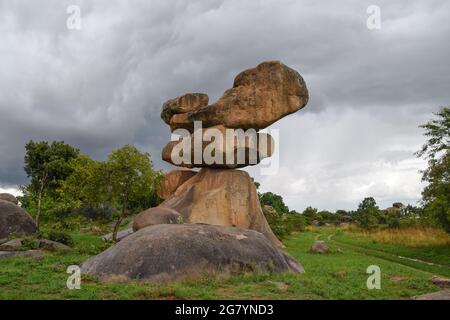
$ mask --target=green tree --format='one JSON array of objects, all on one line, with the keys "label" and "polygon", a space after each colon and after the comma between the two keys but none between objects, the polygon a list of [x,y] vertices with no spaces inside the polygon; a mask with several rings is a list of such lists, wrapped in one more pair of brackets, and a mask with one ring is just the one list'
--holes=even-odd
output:
[{"label": "green tree", "polygon": [[373,197],[367,197],[359,204],[358,209],[356,212],[356,220],[359,225],[364,228],[368,229],[373,227],[377,224],[380,217],[380,212],[375,200]]},{"label": "green tree", "polygon": [[287,213],[289,212],[289,208],[285,205],[283,198],[279,195],[275,194],[271,192],[267,192],[259,195],[261,205],[269,205],[273,207],[278,213]]},{"label": "green tree", "polygon": [[138,199],[149,195],[154,192],[159,180],[160,174],[154,170],[149,153],[141,153],[137,148],[127,145],[114,151],[110,154],[106,163],[106,167],[108,172],[108,178],[112,202],[120,208],[120,212],[115,225],[113,233],[113,240],[117,242],[117,234],[121,223],[128,213],[130,203]]},{"label": "green tree", "polygon": [[308,206],[302,213],[303,216],[307,218],[308,223],[313,223],[311,222],[317,218],[317,214],[318,210],[317,208],[313,208],[310,206]]},{"label": "green tree", "polygon": [[426,142],[416,154],[418,157],[422,157],[428,161],[428,167],[422,173],[422,180],[428,183],[422,193],[422,198],[424,206],[424,214],[429,217],[437,224],[442,227],[448,232],[450,232],[450,107],[443,107],[433,115],[437,117],[421,126],[425,131],[424,135],[428,138]]},{"label": "green tree", "polygon": [[47,195],[54,192],[59,186],[61,181],[65,179],[71,172],[70,160],[79,156],[79,150],[61,141],[55,141],[50,144],[47,141],[35,142],[31,140],[25,145],[26,153],[24,160],[25,164],[24,169],[30,179],[30,183],[22,188],[24,192],[30,194],[32,198],[36,200],[36,213],[35,218],[37,227],[39,230],[42,203],[42,199]]}]

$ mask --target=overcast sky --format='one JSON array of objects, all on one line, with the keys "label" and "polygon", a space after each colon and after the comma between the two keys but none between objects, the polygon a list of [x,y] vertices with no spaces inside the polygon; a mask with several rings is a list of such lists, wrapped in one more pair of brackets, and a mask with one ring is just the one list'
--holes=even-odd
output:
[{"label": "overcast sky", "polygon": [[[301,73],[309,89],[310,101],[304,109],[270,126],[280,130],[280,167],[277,175],[261,176],[258,167],[247,169],[261,184],[261,190],[281,194],[291,209],[302,210],[309,205],[324,209],[354,209],[365,196],[373,196],[382,208],[396,201],[415,204],[423,187],[418,172],[425,164],[412,154],[425,142],[419,124],[424,123],[439,106],[450,104],[450,1],[322,1],[278,0],[126,1],[20,1],[0,0],[0,189],[12,192],[27,180],[23,170],[24,144],[29,140],[64,140],[97,159],[104,159],[111,150],[129,143],[151,153],[156,168],[167,170],[172,167],[160,160],[160,150],[170,138],[170,131],[160,118],[161,105],[166,100],[188,92],[205,92],[213,102],[229,87],[238,72],[266,60],[280,60]],[[366,26],[368,5],[378,5],[381,10],[381,30],[369,30]],[[66,12],[68,5],[78,5],[81,10],[81,30],[68,30],[66,23],[70,15]]]}]

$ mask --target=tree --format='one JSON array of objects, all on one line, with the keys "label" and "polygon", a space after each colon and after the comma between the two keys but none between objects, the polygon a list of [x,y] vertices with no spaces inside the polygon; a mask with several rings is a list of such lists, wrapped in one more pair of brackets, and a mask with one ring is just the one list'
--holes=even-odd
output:
[{"label": "tree", "polygon": [[278,213],[288,213],[289,209],[285,204],[282,197],[279,195],[275,194],[271,192],[267,192],[259,195],[260,199],[260,203],[263,205],[269,205],[273,207]]},{"label": "tree", "polygon": [[450,107],[443,107],[433,115],[437,117],[421,126],[425,131],[424,135],[428,138],[426,142],[416,154],[418,157],[422,157],[427,160],[428,166],[422,173],[422,180],[428,183],[422,193],[422,199],[424,206],[424,213],[430,217],[448,232],[450,232]]},{"label": "tree", "polygon": [[305,216],[306,217],[308,222],[310,223],[314,220],[316,219],[318,210],[317,208],[313,208],[310,206],[309,206],[302,212],[303,216]]},{"label": "tree", "polygon": [[113,203],[117,205],[120,209],[120,214],[117,219],[113,233],[113,240],[117,242],[117,234],[121,223],[126,216],[130,202],[134,201],[142,197],[149,196],[156,188],[160,174],[154,171],[149,153],[142,153],[133,146],[127,145],[112,152],[109,156],[106,165],[108,176],[107,180],[109,181],[111,198]]},{"label": "tree", "polygon": [[373,197],[365,197],[359,205],[356,214],[356,220],[361,227],[366,228],[371,228],[375,226],[378,222],[380,216],[380,212],[375,200]]},{"label": "tree", "polygon": [[24,160],[25,162],[25,171],[31,180],[29,184],[23,187],[24,191],[29,192],[36,201],[36,213],[35,218],[37,227],[39,231],[42,200],[47,193],[54,191],[59,187],[61,180],[64,180],[71,172],[70,160],[79,156],[79,150],[61,141],[55,141],[50,144],[47,141],[35,142],[31,140],[25,145],[26,153]]}]

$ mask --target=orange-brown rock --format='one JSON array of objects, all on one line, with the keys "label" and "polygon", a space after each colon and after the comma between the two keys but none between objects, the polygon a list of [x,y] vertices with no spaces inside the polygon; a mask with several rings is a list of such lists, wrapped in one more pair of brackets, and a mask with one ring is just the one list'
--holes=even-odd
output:
[{"label": "orange-brown rock", "polygon": [[174,193],[178,187],[198,173],[195,171],[184,169],[177,169],[169,172],[165,174],[157,191],[159,198],[166,199]]},{"label": "orange-brown rock", "polygon": [[163,109],[161,114],[161,118],[168,124],[170,124],[170,120],[174,114],[182,114],[194,111],[200,108],[208,105],[209,99],[208,95],[201,93],[189,93],[167,101],[163,104]]},{"label": "orange-brown rock", "polygon": [[[273,154],[274,148],[274,139],[268,134],[249,130],[249,131],[230,129],[231,134],[227,137],[226,127],[220,125],[212,127],[200,129],[187,137],[189,140],[188,147],[184,148],[183,141],[186,137],[178,140],[169,142],[164,148],[162,152],[162,158],[163,160],[175,165],[188,168],[200,167],[221,168],[239,168],[260,163],[262,159],[269,157]],[[195,149],[198,144],[200,152],[197,158],[195,156]]]},{"label": "orange-brown rock", "polygon": [[285,116],[301,109],[307,104],[309,97],[305,82],[299,73],[278,61],[262,62],[257,67],[246,70],[237,75],[232,88],[227,90],[219,100],[212,104],[188,113],[174,113],[170,120],[171,129],[182,128],[189,129],[192,133],[194,121],[202,121],[203,127],[209,127],[221,124],[230,128],[248,128],[261,129],[266,127]]},{"label": "orange-brown rock", "polygon": [[273,233],[263,214],[254,182],[247,172],[239,170],[203,168],[192,178],[179,187],[174,194],[159,206],[173,209],[182,215],[186,223],[200,223],[225,226],[230,226],[255,230],[262,233],[270,240],[272,244],[278,247],[283,247],[283,245]]}]

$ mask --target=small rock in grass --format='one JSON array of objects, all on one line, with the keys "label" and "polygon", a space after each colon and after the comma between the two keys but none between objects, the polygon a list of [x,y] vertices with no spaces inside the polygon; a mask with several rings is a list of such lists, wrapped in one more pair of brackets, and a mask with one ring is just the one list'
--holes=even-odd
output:
[{"label": "small rock in grass", "polygon": [[324,241],[315,241],[313,245],[311,247],[310,251],[314,253],[325,253],[329,251],[329,247],[327,245]]},{"label": "small rock in grass", "polygon": [[431,278],[431,282],[436,285],[442,287],[450,287],[450,279],[442,277],[436,276],[434,276]]}]

